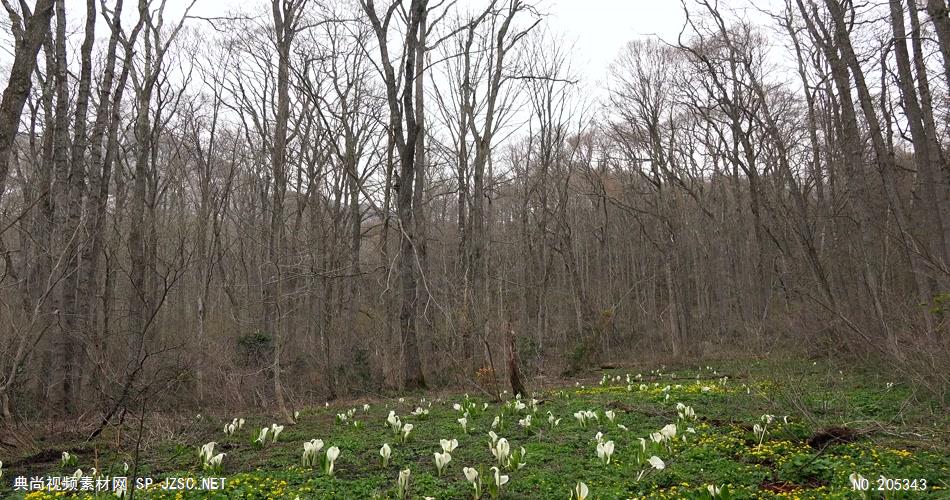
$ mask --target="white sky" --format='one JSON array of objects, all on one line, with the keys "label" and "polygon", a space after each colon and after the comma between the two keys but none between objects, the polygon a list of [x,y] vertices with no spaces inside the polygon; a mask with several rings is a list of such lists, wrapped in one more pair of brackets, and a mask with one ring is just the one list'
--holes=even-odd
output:
[{"label": "white sky", "polygon": [[595,85],[606,77],[607,69],[624,45],[630,40],[657,36],[674,41],[685,19],[679,0],[545,0],[539,4],[552,15],[548,21],[552,32],[564,34],[566,41],[575,43],[574,65],[578,73],[590,83]]},{"label": "white sky", "polygon": [[[657,36],[669,41],[675,41],[685,21],[681,0],[532,0],[539,10],[548,15],[546,22],[552,33],[562,35],[566,43],[573,43],[575,48],[573,69],[590,85],[597,86],[605,77],[609,66],[625,43],[633,39]],[[265,8],[266,0],[198,0],[191,13],[203,16],[221,15],[228,11],[245,9],[260,10]],[[773,8],[784,3],[780,0],[719,0],[719,6],[724,11],[731,11],[767,22],[756,12],[757,8]],[[168,0],[169,18],[174,19],[191,0]],[[457,0],[462,5],[468,4],[477,8],[485,0]],[[694,0],[685,0],[689,6]]]},{"label": "white sky", "polygon": [[[580,78],[585,88],[598,94],[604,90],[608,68],[626,42],[634,39],[658,36],[674,43],[685,21],[681,0],[526,0],[533,3],[546,17],[545,23],[552,34],[558,36],[568,45],[574,48],[571,65],[574,75]],[[197,0],[190,14],[211,17],[237,11],[266,13],[269,0]],[[784,0],[718,0],[721,11],[750,17],[763,24],[771,24],[769,20],[756,11],[760,8],[776,9]],[[191,0],[167,0],[166,18],[170,24],[178,20]],[[77,0],[71,0],[66,3],[75,17],[69,26],[77,32],[82,28],[84,4]],[[460,6],[470,5],[474,10],[485,4],[487,0],[457,0]],[[126,0],[126,13],[130,23],[134,17],[134,1]],[[7,69],[10,57],[4,51],[0,51],[0,67]],[[106,27],[102,25],[96,27],[100,38],[105,37]],[[0,39],[5,43],[10,33],[4,33]],[[695,9],[694,0],[684,0]],[[4,84],[7,75],[3,74],[0,78]],[[108,0],[110,6],[114,0]]]},{"label": "white sky", "polygon": [[[549,14],[546,21],[552,33],[561,34],[567,43],[574,43],[575,51],[573,68],[586,80],[593,83],[604,78],[609,65],[626,42],[632,39],[657,35],[673,41],[682,26],[684,18],[679,0],[535,0],[535,4],[542,13]],[[191,13],[203,16],[220,15],[230,10],[264,7],[264,0],[198,0]],[[190,0],[168,0],[170,20],[176,16]],[[475,7],[486,2],[482,0],[459,0],[459,4],[469,4]],[[722,5],[737,4],[747,4],[749,0],[722,0]]]}]

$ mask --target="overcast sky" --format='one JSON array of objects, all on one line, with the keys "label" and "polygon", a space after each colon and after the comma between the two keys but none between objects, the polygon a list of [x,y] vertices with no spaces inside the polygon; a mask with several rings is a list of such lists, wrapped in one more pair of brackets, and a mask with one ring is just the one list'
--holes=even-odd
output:
[{"label": "overcast sky", "polygon": [[[655,34],[668,39],[674,39],[682,26],[684,18],[679,0],[536,0],[539,11],[549,14],[547,22],[551,32],[563,35],[566,43],[575,43],[574,68],[590,82],[602,79],[610,63],[628,40]],[[193,13],[204,16],[214,16],[247,5],[252,2],[263,5],[261,0],[197,0]],[[189,0],[169,0],[172,12],[180,12]],[[469,4],[475,7],[486,4],[485,0],[458,0],[463,4]],[[746,0],[723,1],[724,4],[747,4]]]},{"label": "overcast sky", "polygon": [[[680,0],[535,0],[535,4],[541,12],[548,14],[547,23],[552,33],[563,35],[565,42],[575,44],[574,69],[590,84],[595,84],[606,76],[607,69],[625,43],[632,39],[657,36],[674,42],[685,20]],[[192,12],[197,15],[212,16],[253,4],[264,6],[263,0],[198,0]],[[780,4],[781,0],[719,0],[720,8],[741,12],[756,18],[756,7],[763,8]],[[180,12],[190,0],[168,0],[172,12]],[[474,8],[486,4],[485,0],[458,0],[460,4],[469,4]]]},{"label": "overcast sky", "polygon": [[[572,66],[575,74],[580,77],[585,87],[598,93],[602,89],[609,66],[625,43],[633,39],[657,36],[674,42],[685,20],[680,0],[533,0],[539,10],[547,15],[546,24],[553,34],[560,35],[566,44],[573,45]],[[230,11],[251,9],[265,12],[267,0],[197,0],[191,14],[202,16],[220,16]],[[764,23],[769,22],[756,12],[756,8],[772,8],[783,3],[782,0],[718,0],[722,9],[746,15]],[[177,19],[191,0],[167,0],[167,19]],[[486,0],[457,0],[462,5],[468,4],[476,9],[486,4]],[[73,11],[78,17],[70,24],[80,31],[82,25],[82,8]],[[133,22],[134,9],[127,8],[128,22]],[[4,66],[8,63],[5,52],[0,57]],[[105,26],[99,26],[100,36],[105,36]],[[686,0],[690,5],[695,0]]]}]

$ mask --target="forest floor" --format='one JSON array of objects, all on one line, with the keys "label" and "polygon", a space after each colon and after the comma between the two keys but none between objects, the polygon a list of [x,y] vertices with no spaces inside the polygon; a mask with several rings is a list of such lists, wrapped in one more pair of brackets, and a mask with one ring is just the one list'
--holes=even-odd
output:
[{"label": "forest floor", "polygon": [[[950,498],[950,419],[939,406],[919,401],[912,386],[889,381],[872,369],[842,371],[836,366],[808,361],[774,360],[647,370],[619,368],[571,381],[524,399],[497,403],[473,395],[422,393],[300,409],[297,424],[285,426],[274,443],[269,432],[265,446],[254,443],[262,427],[270,427],[276,416],[243,415],[247,422],[231,436],[222,430],[236,416],[193,416],[177,428],[145,429],[151,437],[135,456],[135,449],[116,450],[108,435],[92,446],[66,443],[26,457],[6,457],[0,498],[115,498],[114,493],[13,491],[17,476],[72,476],[78,467],[86,477],[133,476],[123,465],[138,463],[134,476],[153,479],[151,487],[133,492],[135,498],[301,498],[399,498],[398,475],[408,468],[408,498],[472,498],[475,489],[462,472],[465,466],[479,470],[483,498],[490,498],[497,459],[490,450],[489,430],[506,439],[513,453],[524,449],[524,458],[503,465],[499,474],[510,477],[501,489],[501,498],[570,498],[579,481],[589,488],[589,498],[809,498]],[[442,438],[459,442],[441,476],[434,459]],[[215,441],[213,454],[224,453],[220,468],[204,469],[198,453],[200,446]],[[303,444],[315,438],[323,441],[315,466],[302,466]],[[331,478],[321,468],[320,461],[331,446],[340,449]],[[386,420],[391,411],[411,429],[405,443]],[[613,441],[614,451],[608,464],[597,455],[598,432],[602,442]],[[206,477],[225,477],[223,490],[200,489]],[[392,450],[388,465],[381,465],[380,447],[387,442]],[[574,414],[586,411],[596,414],[583,424]],[[69,451],[75,458],[64,466],[60,452]],[[169,484],[166,478],[196,478],[194,485],[183,479]],[[467,411],[466,433],[458,422]],[[867,491],[854,490],[852,482],[867,486]],[[198,489],[167,489],[168,484]],[[429,412],[414,415],[418,407]]]}]

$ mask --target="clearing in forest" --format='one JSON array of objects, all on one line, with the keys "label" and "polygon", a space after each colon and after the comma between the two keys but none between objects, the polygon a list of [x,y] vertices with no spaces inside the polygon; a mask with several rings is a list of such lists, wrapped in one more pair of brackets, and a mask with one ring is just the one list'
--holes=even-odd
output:
[{"label": "clearing in forest", "polygon": [[[127,437],[120,450],[108,436],[91,445],[65,444],[6,462],[0,495],[15,498],[115,498],[115,491],[95,493],[96,479],[136,476],[154,481],[147,489],[134,491],[135,499],[227,498],[264,499],[276,498],[597,498],[884,498],[949,497],[948,419],[936,406],[918,401],[912,388],[887,381],[878,371],[841,372],[837,367],[811,362],[773,361],[683,368],[615,369],[525,397],[496,402],[469,394],[413,394],[327,406],[322,403],[299,410],[296,424],[274,427],[275,416],[249,415],[190,416],[172,431],[145,428],[137,465]],[[54,476],[77,491],[23,491],[36,476]]]}]

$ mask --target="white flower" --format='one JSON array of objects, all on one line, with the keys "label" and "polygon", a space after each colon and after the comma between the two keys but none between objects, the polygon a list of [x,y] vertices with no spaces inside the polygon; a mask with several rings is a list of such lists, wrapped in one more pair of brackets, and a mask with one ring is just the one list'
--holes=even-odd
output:
[{"label": "white flower", "polygon": [[285,427],[281,425],[277,425],[276,423],[271,425],[272,436],[273,442],[276,443],[278,436],[282,431]]},{"label": "white flower", "polygon": [[363,406],[362,408],[364,412],[366,412],[370,410],[370,406],[367,402],[367,404],[363,404]]},{"label": "white flower", "polygon": [[462,417],[456,420],[458,421],[458,422],[461,426],[464,433],[467,433],[467,425],[468,421],[466,417]]},{"label": "white flower", "polygon": [[264,445],[266,440],[267,435],[269,431],[269,428],[265,427],[260,430],[259,437],[254,441],[263,445]]},{"label": "white flower", "polygon": [[660,434],[667,440],[670,440],[676,436],[677,429],[675,424],[668,424],[660,430]]},{"label": "white flower", "polygon": [[598,443],[597,448],[597,455],[605,464],[609,464],[611,460],[611,455],[613,454],[615,446],[613,441],[607,441],[602,443]]},{"label": "white flower", "polygon": [[467,467],[463,467],[463,473],[467,481],[472,484],[474,491],[474,498],[481,498],[481,481],[479,478],[479,474],[477,470],[473,468]]},{"label": "white flower", "polygon": [[771,424],[774,418],[774,416],[773,415],[765,414],[766,415],[762,415],[761,420],[767,424],[765,425]]},{"label": "white flower", "polygon": [[332,476],[334,471],[334,465],[336,460],[339,456],[341,452],[339,448],[335,446],[333,446],[326,450],[325,472],[328,476]]},{"label": "white flower", "polygon": [[610,422],[613,422],[615,418],[615,412],[612,410],[608,410],[604,412],[604,413]]},{"label": "white flower", "polygon": [[665,438],[662,434],[658,432],[650,433],[650,437],[653,442],[658,443],[662,442]]},{"label": "white flower", "polygon": [[213,455],[213,451],[216,444],[216,442],[210,442],[201,446],[199,453],[199,457],[203,465],[207,465],[208,462]]},{"label": "white flower", "polygon": [[300,412],[298,411],[294,411],[293,418],[295,421],[299,420]]},{"label": "white flower", "polygon": [[599,444],[604,442],[603,436],[604,436],[602,432],[597,432],[596,436],[595,434],[594,440]]},{"label": "white flower", "polygon": [[622,424],[618,424],[617,426],[619,430],[627,431],[629,430],[626,426]]},{"label": "white flower", "polygon": [[758,424],[754,424],[753,429],[754,434],[760,443],[758,443],[760,446],[763,440],[767,432],[767,428]]},{"label": "white flower", "polygon": [[662,470],[665,468],[665,464],[662,459],[654,455],[649,458],[648,461],[652,467],[653,467],[657,470]]},{"label": "white flower", "polygon": [[72,477],[78,479],[83,477],[83,472],[81,469],[77,469],[74,473]]},{"label": "white flower", "polygon": [[494,481],[495,485],[499,487],[505,485],[509,480],[509,476],[505,475],[501,475],[498,467],[492,467],[491,470],[493,471]]},{"label": "white flower", "polygon": [[413,428],[413,424],[407,423],[402,428],[402,437],[404,442],[408,440],[409,436],[410,433]]},{"label": "white flower", "polygon": [[436,467],[440,476],[445,466],[450,462],[452,458],[450,453],[446,452],[440,453],[436,452],[434,455],[434,459]]},{"label": "white flower", "polygon": [[642,438],[638,438],[641,446],[641,449],[644,453],[646,450],[646,439]]},{"label": "white flower", "polygon": [[388,465],[388,462],[391,455],[392,450],[388,443],[384,443],[379,451],[380,456],[382,457],[383,465],[384,467]]},{"label": "white flower", "polygon": [[455,450],[458,446],[458,441],[455,439],[448,440],[444,439],[440,439],[440,444],[444,452],[449,453]]},{"label": "white flower", "polygon": [[462,411],[462,406],[458,403],[454,403],[453,405],[453,409],[456,411]]},{"label": "white flower", "polygon": [[398,494],[399,498],[406,498],[408,493],[408,487],[410,475],[410,469],[400,470],[397,481]]},{"label": "white flower", "polygon": [[587,485],[582,482],[578,482],[575,487],[573,491],[573,498],[577,500],[586,500],[589,494],[589,489]]},{"label": "white flower", "polygon": [[497,440],[495,445],[491,450],[492,453],[496,458],[499,464],[500,465],[504,465],[507,461],[508,457],[510,453],[510,447],[509,443],[506,438],[501,438]]},{"label": "white flower", "polygon": [[208,465],[213,468],[217,468],[221,466],[225,453],[220,453],[212,457],[208,461]]},{"label": "white flower", "polygon": [[500,423],[500,416],[498,416],[496,415],[493,420],[491,427],[493,429],[497,428]]},{"label": "white flower", "polygon": [[718,496],[721,492],[721,488],[719,486],[711,485],[707,485],[707,490],[713,498],[714,497]]},{"label": "white flower", "polygon": [[525,428],[527,428],[531,427],[532,417],[530,414],[525,416],[525,418],[519,419],[519,425]]},{"label": "white flower", "polygon": [[303,444],[304,451],[302,455],[302,462],[304,466],[313,466],[317,460],[317,455],[324,445],[323,441],[318,439],[313,439]]},{"label": "white flower", "polygon": [[463,473],[467,481],[472,483],[476,483],[478,479],[478,472],[475,468],[465,467],[463,469]]},{"label": "white flower", "polygon": [[395,414],[395,412],[391,410],[387,418],[387,423],[393,430],[396,433],[400,432],[401,428],[402,428],[402,424],[399,418]]},{"label": "white flower", "polygon": [[574,416],[580,424],[582,426],[586,426],[586,414],[582,411],[578,411],[574,413]]}]

